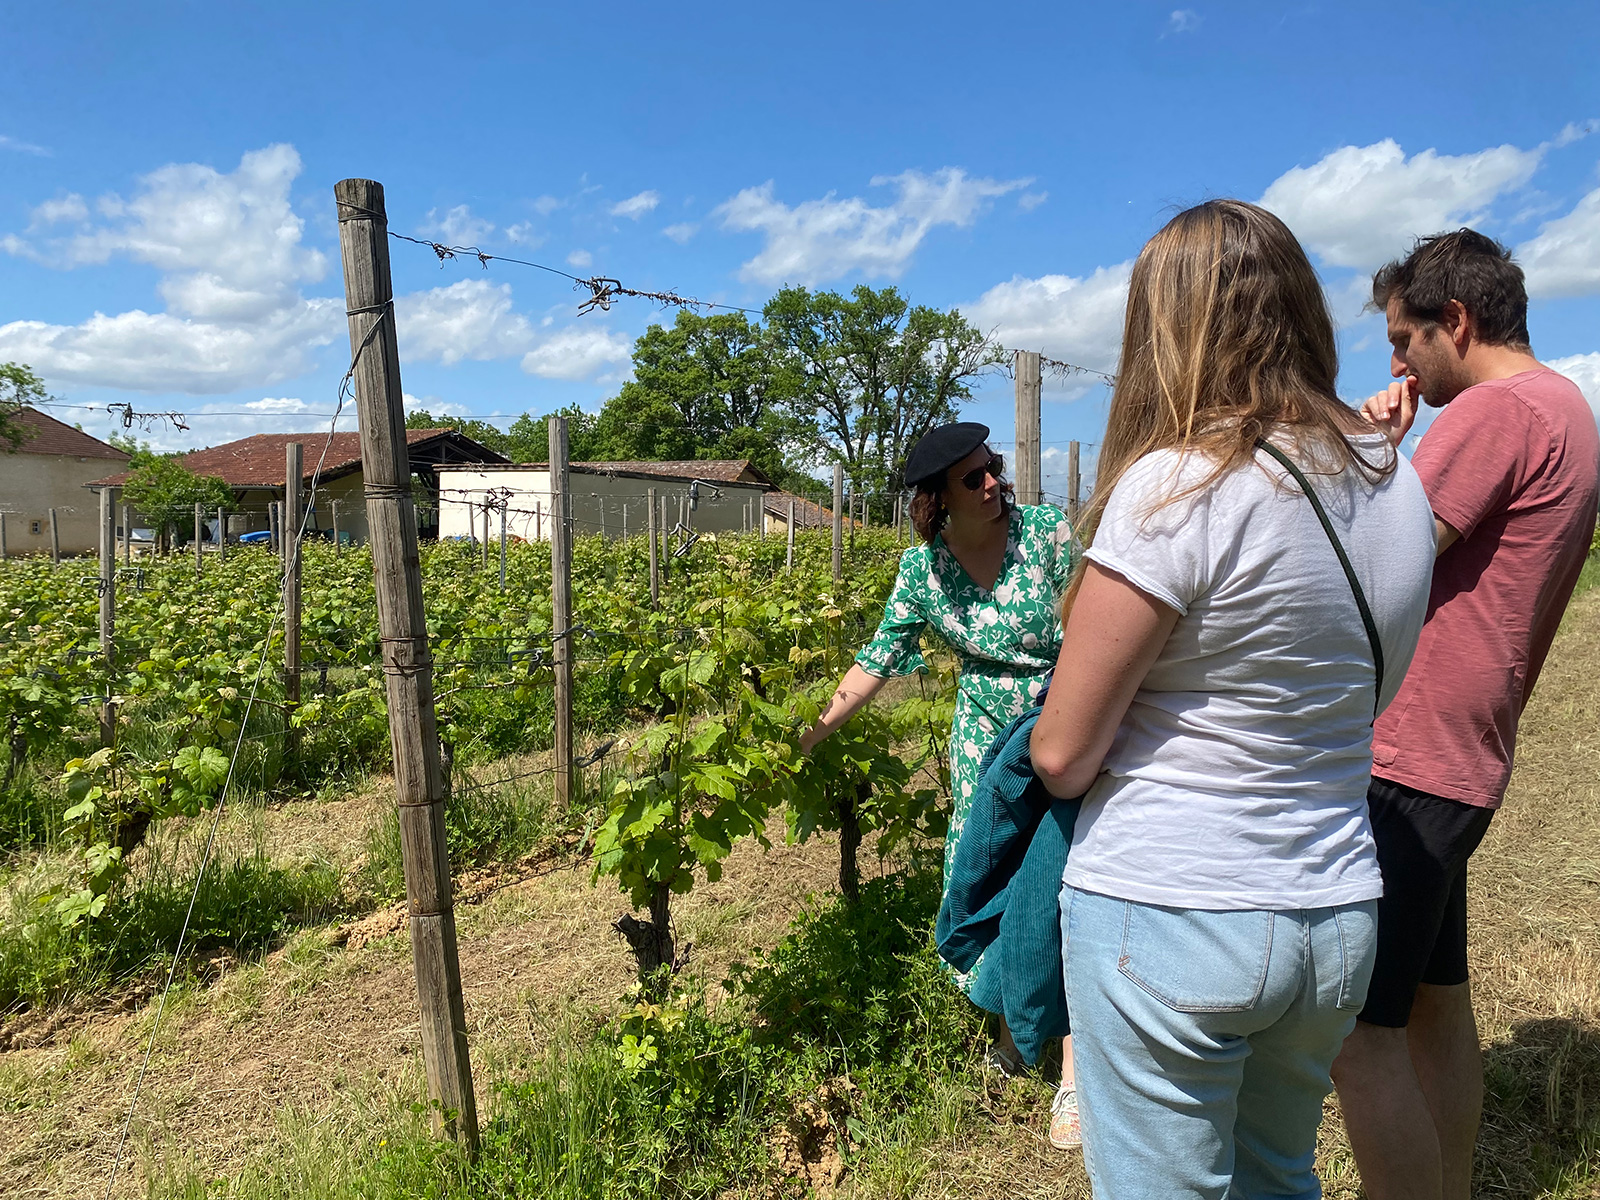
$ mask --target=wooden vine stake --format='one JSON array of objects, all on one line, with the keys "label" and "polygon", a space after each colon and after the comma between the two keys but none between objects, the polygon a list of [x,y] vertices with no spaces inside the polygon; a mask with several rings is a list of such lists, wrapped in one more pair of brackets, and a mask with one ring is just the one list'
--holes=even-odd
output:
[{"label": "wooden vine stake", "polygon": [[567,418],[551,415],[548,426],[550,495],[551,499],[552,651],[554,682],[554,800],[558,813],[570,808],[573,786],[573,717],[571,549],[572,541]]},{"label": "wooden vine stake", "polygon": [[656,505],[656,491],[653,487],[647,489],[646,522],[646,530],[648,546],[651,607],[653,611],[659,607],[659,596],[660,586],[658,549],[654,516]]},{"label": "wooden vine stake", "polygon": [[1023,505],[1036,505],[1042,503],[1041,414],[1041,356],[1038,352],[1016,351],[1014,357],[1016,452],[1014,483],[1017,502]]},{"label": "wooden vine stake", "polygon": [[842,562],[843,544],[843,505],[844,501],[843,478],[843,465],[836,463],[833,468],[832,523],[832,579],[836,586],[842,582],[843,566]]},{"label": "wooden vine stake", "polygon": [[101,658],[107,676],[106,687],[100,710],[100,738],[102,747],[111,747],[115,741],[116,707],[112,699],[112,675],[115,663],[114,648],[116,543],[116,509],[117,489],[103,486],[99,493],[100,516],[98,553],[99,631]]},{"label": "wooden vine stake", "polygon": [[384,196],[380,183],[351,178],[335,185],[350,340],[352,347],[370,541],[373,559],[412,946],[421,1013],[421,1042],[435,1126],[476,1153],[479,1136],[464,1014],[443,805],[445,788],[433,695],[432,663],[426,631],[415,506],[412,494],[395,326]]},{"label": "wooden vine stake", "polygon": [[303,475],[303,450],[302,443],[286,443],[285,500],[281,511],[285,564],[282,587],[285,630],[284,666],[284,687],[287,725],[286,734],[286,750],[291,761],[298,759],[299,735],[292,722],[301,697],[302,586],[301,496]]}]

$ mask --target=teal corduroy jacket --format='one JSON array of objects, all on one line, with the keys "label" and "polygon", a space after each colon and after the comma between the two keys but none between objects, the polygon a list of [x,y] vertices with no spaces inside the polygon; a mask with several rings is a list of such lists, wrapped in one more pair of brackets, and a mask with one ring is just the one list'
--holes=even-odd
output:
[{"label": "teal corduroy jacket", "polygon": [[1030,1066],[1038,1061],[1047,1040],[1070,1033],[1064,986],[1059,894],[1080,800],[1055,800],[1034,774],[1028,742],[1042,707],[1034,707],[1013,721],[998,736],[981,763],[979,787],[959,839],[945,896],[937,919],[935,935],[939,955],[959,971],[970,971],[982,955],[986,956],[969,997],[984,1010],[1003,1015],[1020,1054]]}]

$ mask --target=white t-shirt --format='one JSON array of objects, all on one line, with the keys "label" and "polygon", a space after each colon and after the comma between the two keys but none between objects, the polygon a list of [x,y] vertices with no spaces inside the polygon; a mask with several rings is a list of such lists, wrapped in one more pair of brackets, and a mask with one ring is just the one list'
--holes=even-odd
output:
[{"label": "white t-shirt", "polygon": [[[1170,449],[1147,455],[1126,472],[1113,491],[1087,556],[1181,613],[1176,626],[1128,710],[1078,818],[1064,879],[1078,888],[1144,903],[1207,910],[1311,908],[1371,900],[1383,892],[1367,811],[1375,676],[1372,652],[1348,580],[1308,500],[1279,464],[1264,454],[1200,492],[1149,511],[1159,501],[1203,479],[1211,464]],[[1383,704],[1393,698],[1410,663],[1425,615],[1435,549],[1433,517],[1417,474],[1406,459],[1374,487],[1362,473],[1312,474],[1304,453],[1282,445],[1311,480],[1355,569],[1377,625],[1385,659]],[[1388,452],[1381,434],[1350,439],[1368,461],[1383,462]]]}]

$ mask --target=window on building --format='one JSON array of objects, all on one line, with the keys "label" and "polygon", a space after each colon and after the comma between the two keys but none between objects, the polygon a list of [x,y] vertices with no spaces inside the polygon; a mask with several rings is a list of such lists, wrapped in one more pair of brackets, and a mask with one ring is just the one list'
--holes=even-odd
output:
[{"label": "window on building", "polygon": [[42,533],[42,522],[38,520],[34,520],[30,522],[30,535],[37,536]]}]

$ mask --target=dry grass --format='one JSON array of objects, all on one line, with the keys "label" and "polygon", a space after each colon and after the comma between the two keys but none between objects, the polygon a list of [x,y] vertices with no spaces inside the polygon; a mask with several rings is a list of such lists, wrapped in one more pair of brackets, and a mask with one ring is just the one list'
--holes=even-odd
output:
[{"label": "dry grass", "polygon": [[[1507,803],[1475,859],[1471,879],[1473,979],[1489,1084],[1476,1194],[1520,1199],[1600,1197],[1600,747],[1600,589],[1576,600],[1521,729],[1519,765]],[[368,936],[344,948],[333,930],[302,932],[260,964],[220,964],[220,974],[179,990],[158,1044],[135,1129],[135,1169],[117,1189],[123,1197],[144,1193],[144,1171],[181,1161],[224,1172],[279,1146],[285,1109],[332,1114],[416,1093],[418,1070],[414,986],[399,913],[370,918]],[[634,969],[626,950],[608,926],[625,904],[609,882],[591,888],[586,866],[565,865],[495,889],[481,887],[459,913],[464,986],[476,1065],[482,1073],[527,1061],[553,1022],[613,1010]],[[142,996],[123,1011],[112,1005],[66,1012],[0,1057],[0,1176],[12,1198],[79,1197],[102,1186],[152,1013]],[[1037,1082],[975,1084],[975,1077],[930,1062],[945,1104],[906,1123],[840,1191],[858,1197],[1088,1197],[1081,1161],[1052,1151],[1043,1138],[1048,1088]],[[785,848],[775,823],[773,853],[740,845],[719,884],[702,886],[680,904],[680,936],[695,942],[694,968],[707,982],[720,979],[729,963],[778,940],[807,894],[831,890],[837,861],[831,841]],[[281,861],[321,857],[353,868],[367,823],[388,803],[383,780],[345,801],[239,812],[230,818],[230,837],[263,841]],[[1362,1193],[1332,1104],[1319,1153],[1328,1196],[1350,1200]]]}]

